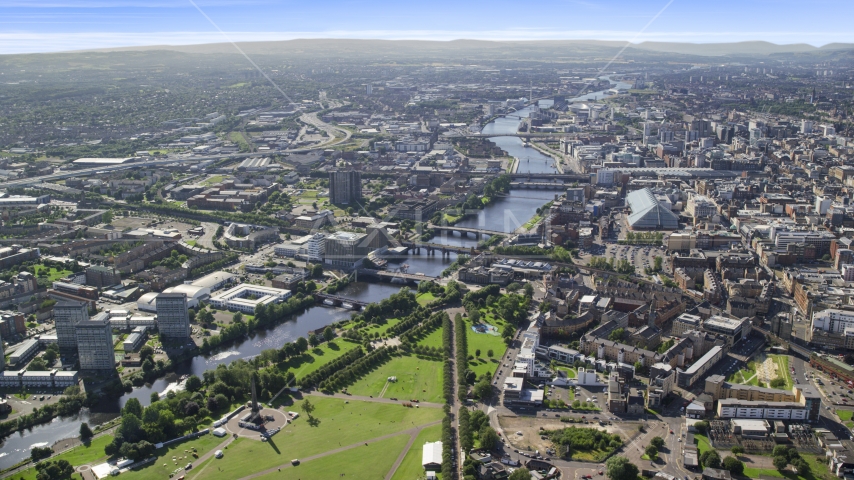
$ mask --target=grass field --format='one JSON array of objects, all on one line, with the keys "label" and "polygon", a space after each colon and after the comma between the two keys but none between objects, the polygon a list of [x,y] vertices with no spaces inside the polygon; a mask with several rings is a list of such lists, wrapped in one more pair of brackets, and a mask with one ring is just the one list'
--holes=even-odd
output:
[{"label": "grass field", "polygon": [[[215,176],[208,177],[202,184],[206,186],[212,185],[223,181],[225,177],[222,175],[213,175]],[[234,133],[236,132],[231,132]]]},{"label": "grass field", "polygon": [[424,473],[424,469],[421,464],[422,458],[422,451],[424,443],[437,441],[441,439],[441,425],[436,425],[423,429],[418,435],[391,480],[411,480],[419,478]]},{"label": "grass field", "polygon": [[[259,479],[327,479],[340,478],[366,480],[381,479],[389,472],[398,456],[407,443],[410,437],[406,435],[399,435],[365,446],[361,446],[348,450],[302,463],[295,467],[291,467],[259,477]],[[414,479],[418,477],[408,477]]]},{"label": "grass field", "polygon": [[[348,404],[341,399],[312,396],[311,401],[316,408],[313,415],[320,423],[313,427],[301,419],[286,427],[269,442],[261,442],[250,439],[237,439],[225,452],[225,457],[216,471],[208,468],[200,478],[219,480],[232,480],[256,472],[288,463],[291,459],[308,457],[344,446],[350,445],[440,420],[443,415],[442,409],[426,408],[417,409],[387,404],[350,400]],[[379,449],[371,449],[371,454],[367,455],[361,450],[361,456],[371,462],[379,453]],[[300,401],[289,409],[300,411]],[[399,453],[405,440],[394,454]],[[289,476],[281,476],[277,478],[293,478]],[[297,478],[312,478],[304,475]]]},{"label": "grass field", "polygon": [[740,369],[729,376],[727,381],[740,384],[757,386],[758,380],[756,376],[756,363],[752,361],[747,363],[747,368]]},{"label": "grass field", "polygon": [[772,359],[777,364],[778,368],[777,372],[778,376],[786,381],[786,385],[777,388],[787,390],[791,390],[794,385],[789,366],[789,358],[785,355],[768,355],[768,358]]},{"label": "grass field", "polygon": [[[403,401],[416,398],[422,401],[435,402],[442,402],[442,366],[441,362],[420,359],[413,356],[396,357],[374,370],[351,386],[346,390],[351,394],[356,395],[380,397],[381,392],[383,398],[398,398]],[[397,382],[388,382],[387,378],[393,376],[397,377]]]},{"label": "grass field", "polygon": [[852,415],[854,415],[854,411],[846,410],[837,410],[836,412],[841,421],[847,421],[852,419]]},{"label": "grass field", "polygon": [[70,270],[58,270],[54,267],[49,268],[45,266],[41,265],[33,265],[33,273],[37,278],[43,270],[47,272],[49,281],[53,282],[68,275],[72,273]]},{"label": "grass field", "polygon": [[[472,330],[472,323],[468,318],[464,318],[467,328],[468,354],[476,357],[473,361],[469,361],[469,368],[479,376],[485,373],[492,375],[495,371],[506,350],[506,346],[503,339],[500,335],[493,335],[486,333],[478,333]],[[506,323],[496,316],[488,309],[482,309],[480,323],[487,323],[496,327],[500,333]],[[489,350],[493,350],[493,355],[490,359],[487,354]],[[480,356],[474,355],[479,348]]]},{"label": "grass field", "polygon": [[707,437],[700,434],[694,434],[694,438],[697,444],[697,448],[700,455],[706,451],[713,450]]},{"label": "grass field", "polygon": [[432,347],[443,348],[443,331],[441,327],[433,331],[428,335],[417,342],[417,344]]},{"label": "grass field", "polygon": [[420,305],[425,306],[429,303],[435,300],[437,298],[431,293],[428,292],[417,295],[416,299],[419,304]]},{"label": "grass field", "polygon": [[[61,454],[50,458],[49,460],[67,460],[74,466],[93,463],[97,460],[107,458],[104,452],[104,447],[114,439],[111,435],[105,435],[92,440],[89,445],[83,445]],[[33,468],[31,468],[11,477],[17,480],[21,478],[25,480],[36,480],[37,471]]]},{"label": "grass field", "polygon": [[343,355],[348,351],[358,346],[358,344],[342,339],[336,339],[329,343],[324,343],[310,350],[301,356],[292,358],[280,365],[281,371],[292,370],[297,379],[301,378],[313,372],[325,364]]},{"label": "grass field", "polygon": [[188,240],[184,243],[186,243],[191,246],[196,246],[197,242],[196,240]]},{"label": "grass field", "polygon": [[[219,438],[208,433],[194,440],[179,443],[157,450],[157,461],[138,470],[134,470],[121,474],[123,479],[152,479],[169,478],[170,474],[178,470],[183,473],[183,467],[194,460],[190,453],[186,453],[185,450],[192,452],[192,448],[196,448],[198,455],[202,456],[224,442],[227,438]],[[175,456],[175,461],[171,458]],[[194,463],[194,467],[199,466]]]},{"label": "grass field", "polygon": [[804,479],[802,480],[828,480],[837,478],[831,474],[826,464],[819,462],[815,455],[802,454],[801,456],[810,466],[810,472],[805,475],[796,475],[790,471],[782,472],[775,469],[770,469],[752,468],[746,467],[742,476],[750,478],[759,478],[762,476],[768,477],[785,478],[792,480]]},{"label": "grass field", "polygon": [[557,370],[562,371],[566,373],[568,378],[572,379],[577,377],[577,372],[574,368],[561,366],[557,366]]},{"label": "grass field", "polygon": [[401,322],[401,319],[386,319],[385,323],[379,324],[372,324],[365,327],[359,330],[360,333],[365,334],[369,334],[378,333],[381,335],[385,334],[389,328]]}]

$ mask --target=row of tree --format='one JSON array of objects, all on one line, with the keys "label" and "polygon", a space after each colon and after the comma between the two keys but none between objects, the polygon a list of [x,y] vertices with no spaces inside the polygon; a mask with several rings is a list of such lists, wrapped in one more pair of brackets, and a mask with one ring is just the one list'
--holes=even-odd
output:
[{"label": "row of tree", "polygon": [[340,357],[332,361],[325,364],[313,372],[298,380],[299,388],[309,388],[318,384],[330,377],[335,373],[349,366],[364,356],[364,351],[359,345]]},{"label": "row of tree", "polygon": [[366,355],[361,357],[343,369],[337,371],[320,383],[318,389],[324,392],[330,393],[341,389],[351,384],[375,368],[391,359],[392,355],[397,352],[397,346],[381,347]]},{"label": "row of tree", "polygon": [[460,401],[465,402],[468,391],[468,385],[466,381],[468,369],[467,340],[467,327],[460,314],[456,313],[454,321],[454,335],[456,352],[455,356],[457,371],[457,386],[458,390],[457,395]]}]

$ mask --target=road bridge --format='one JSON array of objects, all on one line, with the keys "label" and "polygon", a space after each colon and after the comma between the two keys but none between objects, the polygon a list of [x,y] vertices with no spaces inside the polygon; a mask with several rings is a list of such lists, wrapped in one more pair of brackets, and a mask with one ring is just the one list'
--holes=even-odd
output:
[{"label": "road bridge", "polygon": [[495,235],[507,235],[507,233],[505,232],[483,229],[464,227],[460,227],[452,225],[442,225],[428,224],[426,228],[436,231],[447,231],[452,233],[457,232],[463,237],[473,234],[478,240],[484,235],[494,236]]},{"label": "road bridge", "polygon": [[[346,297],[320,292],[314,293],[315,299],[326,305],[332,305],[337,307],[348,308],[355,310],[360,310],[371,303],[352,299]],[[326,300],[330,301],[327,304]],[[344,305],[346,304],[350,307]]]},{"label": "road bridge", "polygon": [[421,274],[417,274],[398,272],[393,272],[384,270],[366,269],[358,269],[358,275],[367,275],[376,277],[382,279],[389,279],[387,280],[400,279],[410,281],[433,281],[438,279],[438,277],[434,277]]},{"label": "road bridge", "polygon": [[465,254],[473,256],[477,254],[478,250],[474,247],[465,247],[430,243],[420,242],[416,243],[412,242],[401,242],[401,245],[412,251],[414,250],[416,254],[420,254],[420,249],[422,248],[426,249],[428,255],[432,255],[439,251],[443,256],[450,255],[450,253]]},{"label": "road bridge", "polygon": [[546,182],[522,182],[516,181],[510,183],[511,189],[547,189],[562,190],[566,188],[566,184],[562,183]]}]

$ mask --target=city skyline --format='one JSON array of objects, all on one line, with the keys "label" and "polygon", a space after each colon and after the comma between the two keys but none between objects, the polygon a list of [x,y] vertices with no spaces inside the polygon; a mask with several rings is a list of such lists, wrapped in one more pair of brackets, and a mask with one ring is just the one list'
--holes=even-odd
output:
[{"label": "city skyline", "polygon": [[276,1],[235,2],[228,0],[170,2],[98,1],[69,2],[40,0],[35,2],[12,1],[0,6],[0,16],[5,27],[0,35],[0,54],[47,52],[149,45],[182,45],[237,41],[265,41],[320,38],[343,39],[427,40],[446,41],[460,39],[514,41],[545,40],[602,40],[638,43],[651,42],[726,43],[748,41],[766,41],[778,44],[806,44],[818,47],[831,43],[854,42],[854,36],[846,26],[852,7],[837,1],[811,2],[808,10],[801,2],[784,1],[718,2],[711,8],[678,1],[632,2],[621,0],[598,2],[548,0],[531,9],[508,3],[469,2],[465,4],[438,2],[425,9],[413,9],[408,5],[389,2],[360,3],[339,1],[320,4],[293,4]]}]

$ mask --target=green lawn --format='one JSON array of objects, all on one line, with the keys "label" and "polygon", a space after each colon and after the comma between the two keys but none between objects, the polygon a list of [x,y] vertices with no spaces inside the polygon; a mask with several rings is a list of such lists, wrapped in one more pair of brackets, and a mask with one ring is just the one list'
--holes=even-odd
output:
[{"label": "green lawn", "polygon": [[441,327],[435,330],[417,342],[417,344],[425,346],[443,348],[443,332]]},{"label": "green lawn", "polygon": [[[97,460],[106,458],[104,451],[104,447],[114,439],[111,435],[105,435],[92,440],[89,445],[80,446],[59,455],[50,458],[50,460],[58,460],[63,459],[68,461],[74,466],[93,463]],[[17,480],[22,477],[25,480],[35,480],[37,472],[33,467],[11,477]]]},{"label": "green lawn", "polygon": [[[183,467],[188,463],[193,463],[192,451],[194,447],[200,457],[226,441],[225,437],[221,438],[208,434],[191,441],[177,443],[161,449],[157,450],[157,461],[140,469],[120,474],[123,479],[167,479],[172,472],[180,471],[179,476],[184,473]],[[194,463],[194,468],[199,466]],[[177,458],[172,459],[173,455]]]},{"label": "green lawn", "polygon": [[[321,422],[313,428],[303,417],[286,427],[269,442],[260,442],[250,439],[237,439],[225,452],[225,457],[230,460],[222,463],[217,470],[207,469],[202,477],[206,480],[230,480],[287,463],[292,459],[303,458],[411,428],[415,425],[423,425],[441,420],[443,413],[442,409],[426,408],[407,408],[403,406],[352,400],[347,403],[342,399],[311,396],[311,401],[315,407],[314,416]],[[368,456],[362,451],[361,456],[373,460],[380,450],[374,448]],[[397,456],[407,439],[403,435],[403,442],[393,455]],[[288,410],[300,411],[300,401]],[[297,478],[325,478],[302,476]]]},{"label": "green lawn", "polygon": [[[206,186],[212,185],[223,181],[225,177],[222,175],[215,175],[206,179],[202,184]],[[231,133],[235,133],[237,132],[233,132]]]},{"label": "green lawn", "polygon": [[832,476],[826,464],[819,461],[815,455],[803,454],[800,456],[810,465],[810,471],[806,476],[796,475],[789,471],[783,473],[775,469],[745,468],[742,476],[750,478],[758,478],[762,476],[781,478],[787,478],[791,480],[796,480],[800,479],[807,480],[818,480],[820,479],[829,480],[837,478]]},{"label": "green lawn", "polygon": [[336,339],[329,343],[324,343],[310,350],[306,353],[298,357],[291,358],[286,362],[279,364],[279,368],[284,371],[291,370],[297,379],[301,378],[315,371],[325,364],[343,355],[348,351],[358,346],[358,344],[342,339]]},{"label": "green lawn", "polygon": [[419,434],[409,450],[391,480],[411,480],[419,478],[419,476],[424,474],[424,469],[421,464],[422,458],[422,450],[424,443],[437,441],[441,439],[441,425],[435,425],[422,430]]},{"label": "green lawn", "polygon": [[47,272],[49,281],[52,282],[56,281],[72,273],[70,270],[58,270],[54,267],[49,268],[45,266],[41,265],[33,265],[33,273],[37,278],[43,270]]},{"label": "green lawn", "polygon": [[706,436],[699,434],[694,434],[694,439],[696,440],[698,451],[700,455],[706,451],[713,450],[708,439]]},{"label": "green lawn", "polygon": [[558,366],[556,370],[562,371],[566,373],[568,378],[572,379],[577,377],[577,372],[574,368],[562,366]]},{"label": "green lawn", "polygon": [[[502,358],[506,350],[506,346],[503,339],[500,335],[492,335],[488,333],[478,333],[471,329],[472,323],[468,318],[464,318],[467,328],[467,333],[468,349],[469,355],[475,356],[475,360],[469,361],[469,368],[479,376],[485,373],[492,375],[499,364],[499,359]],[[482,309],[480,323],[486,323],[494,326],[501,332],[506,322],[495,316],[489,309]],[[490,359],[487,354],[489,350],[493,350],[493,355]],[[475,355],[478,349],[480,352],[480,356]]]},{"label": "green lawn", "polygon": [[768,357],[774,360],[778,367],[778,376],[786,381],[786,385],[776,388],[787,390],[791,390],[794,383],[791,374],[789,366],[789,357],[785,355],[768,355]]},{"label": "green lawn", "polygon": [[197,242],[196,240],[188,240],[184,242],[191,246],[196,246]]},{"label": "green lawn", "polygon": [[854,411],[847,410],[843,410],[839,409],[841,410],[836,410],[836,412],[841,421],[847,421],[852,419],[852,415],[854,415]]},{"label": "green lawn", "polygon": [[[365,446],[360,446],[324,457],[305,462],[295,467],[289,467],[279,472],[271,473],[257,478],[260,479],[331,479],[338,478],[371,480],[383,478],[391,469],[398,456],[407,443],[410,437],[406,435],[399,435]],[[418,461],[420,465],[420,449]],[[418,477],[408,477],[414,479]]]},{"label": "green lawn", "polygon": [[383,336],[391,327],[401,322],[400,319],[395,318],[393,319],[387,319],[384,323],[380,324],[371,324],[359,330],[360,333],[365,334],[369,334],[378,333]]},{"label": "green lawn", "polygon": [[[379,397],[387,383],[388,387],[381,398],[398,398],[403,401],[415,398],[423,401],[436,402],[442,402],[442,366],[440,362],[421,359],[411,356],[396,357],[372,371],[348,388],[348,392],[354,395],[370,396]],[[398,377],[396,382],[388,382],[387,379],[392,376]]]},{"label": "green lawn", "polygon": [[436,298],[432,293],[428,292],[420,294],[416,297],[418,304],[424,306],[425,306],[436,299]]}]

